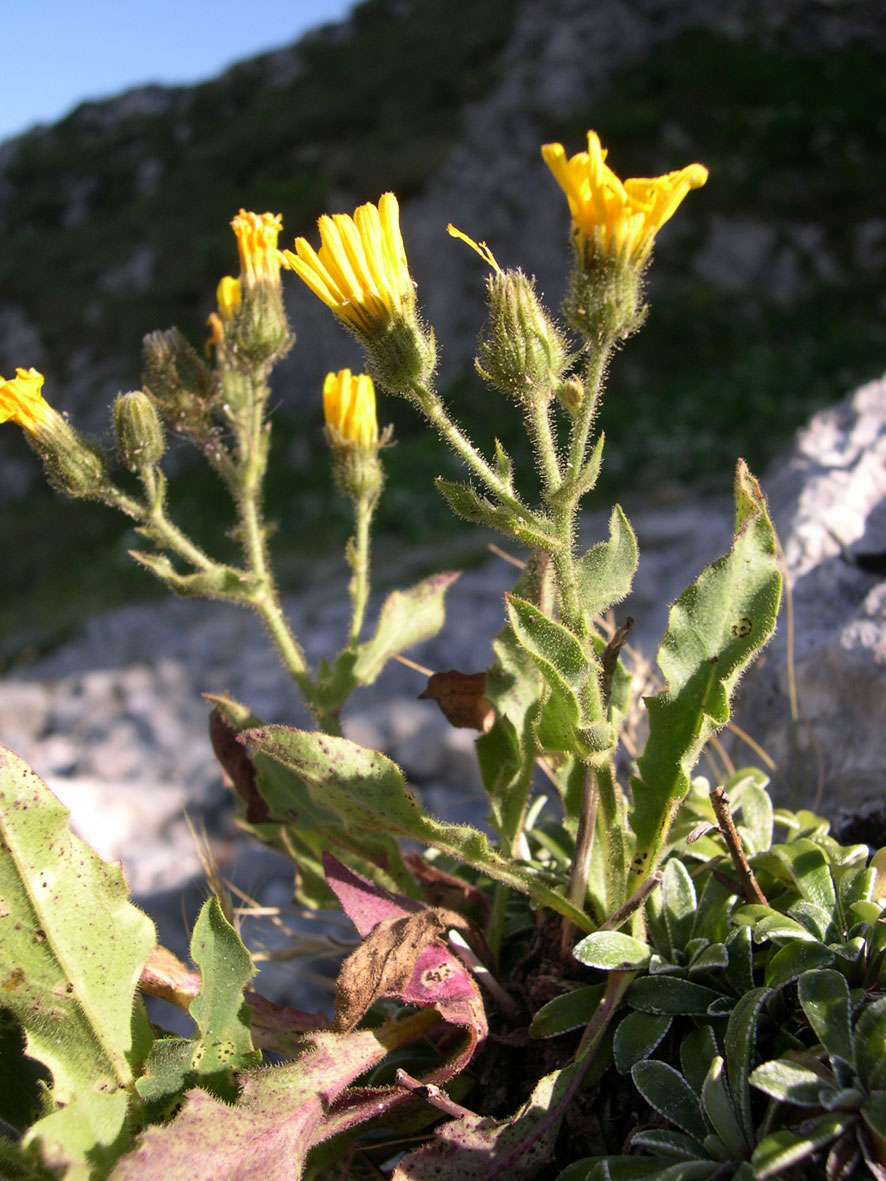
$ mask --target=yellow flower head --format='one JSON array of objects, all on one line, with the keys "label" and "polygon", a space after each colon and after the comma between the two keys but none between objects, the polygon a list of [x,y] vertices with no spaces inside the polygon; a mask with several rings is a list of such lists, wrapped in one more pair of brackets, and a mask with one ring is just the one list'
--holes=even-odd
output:
[{"label": "yellow flower head", "polygon": [[399,224],[399,207],[394,193],[384,193],[376,206],[369,202],[356,210],[353,218],[345,214],[323,215],[318,222],[322,246],[316,252],[304,237],[295,239],[295,251],[282,251],[285,263],[300,276],[310,289],[353,329],[372,336],[396,319],[410,315],[414,301],[414,286],[409,272]]},{"label": "yellow flower head", "polygon": [[0,378],[0,422],[10,420],[16,422],[30,434],[36,434],[41,427],[51,422],[56,414],[43,397],[41,392],[44,381],[43,375],[33,368],[29,369],[17,368],[16,377],[8,380]]},{"label": "yellow flower head", "polygon": [[323,391],[325,419],[328,427],[340,438],[356,444],[362,449],[370,450],[376,447],[378,439],[375,392],[372,380],[367,374],[353,375],[348,368],[338,372],[330,372],[325,379]]},{"label": "yellow flower head", "polygon": [[558,143],[543,145],[543,158],[566,195],[570,206],[577,245],[588,257],[600,251],[608,255],[641,264],[649,257],[657,230],[671,217],[690,189],[701,187],[707,181],[708,169],[697,163],[656,178],[634,178],[621,181],[605,162],[607,155],[596,132],[588,131],[588,150],[567,159],[563,146]]},{"label": "yellow flower head", "polygon": [[282,226],[282,216],[268,213],[259,215],[241,209],[231,223],[237,239],[241,265],[241,277],[249,288],[263,282],[275,284],[279,283],[280,258],[277,246],[277,239]]}]

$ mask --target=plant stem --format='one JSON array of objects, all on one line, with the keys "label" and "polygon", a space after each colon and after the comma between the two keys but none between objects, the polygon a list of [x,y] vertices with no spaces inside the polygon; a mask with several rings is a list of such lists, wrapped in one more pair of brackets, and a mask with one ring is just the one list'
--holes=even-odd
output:
[{"label": "plant stem", "polygon": [[550,521],[540,516],[524,505],[514,493],[509,481],[504,480],[486,461],[459,428],[448,416],[438,396],[434,391],[417,385],[412,389],[415,399],[430,423],[498,499],[505,506],[517,517],[529,524],[541,536],[550,539],[550,552],[554,552],[557,543]]},{"label": "plant stem", "polygon": [[349,558],[353,573],[349,588],[352,606],[351,624],[349,642],[354,649],[359,641],[369,594],[370,548],[370,526],[379,495],[376,491],[369,494],[360,496],[355,503],[355,535],[349,553]]},{"label": "plant stem", "polygon": [[[599,802],[595,768],[587,763],[584,769],[581,806],[578,822],[578,831],[567,896],[573,905],[583,910],[586,904],[587,890]],[[564,917],[561,927],[561,954],[564,959],[568,957],[575,931],[574,923]]]}]

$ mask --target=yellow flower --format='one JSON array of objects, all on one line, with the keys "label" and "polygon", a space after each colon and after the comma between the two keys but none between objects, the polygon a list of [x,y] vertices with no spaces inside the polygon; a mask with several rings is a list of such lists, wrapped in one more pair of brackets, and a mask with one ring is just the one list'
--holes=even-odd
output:
[{"label": "yellow flower", "polygon": [[42,396],[41,392],[44,381],[43,375],[33,368],[29,369],[17,368],[16,377],[8,380],[0,378],[0,422],[10,420],[16,422],[32,435],[38,433],[41,427],[51,423],[56,414]]},{"label": "yellow flower", "polygon": [[703,165],[697,163],[656,178],[634,178],[621,181],[605,162],[607,155],[596,132],[588,131],[588,150],[567,159],[563,146],[558,143],[543,145],[543,158],[566,195],[570,206],[577,245],[582,253],[591,256],[601,251],[607,255],[642,264],[649,256],[657,231],[671,217],[690,189],[701,187],[707,181],[708,171]]},{"label": "yellow flower", "polygon": [[240,280],[230,276],[224,276],[220,281],[217,287],[217,302],[221,318],[226,321],[231,322],[240,310],[242,301]]},{"label": "yellow flower", "polygon": [[295,251],[282,251],[286,264],[298,274],[312,291],[352,328],[363,334],[375,335],[396,319],[408,318],[414,303],[414,286],[409,272],[399,224],[399,207],[394,193],[384,193],[376,206],[369,202],[356,210],[353,218],[345,214],[323,215],[318,222],[322,246],[316,252],[304,237],[295,239]]},{"label": "yellow flower", "polygon": [[[282,227],[282,216],[268,213],[259,215],[241,209],[231,223],[237,239],[241,264],[241,277],[249,288],[261,282],[279,284],[280,259],[277,244],[278,235]],[[219,304],[224,316],[225,311],[219,298]]]},{"label": "yellow flower", "polygon": [[366,450],[374,449],[378,443],[375,391],[372,379],[366,374],[353,375],[348,368],[338,372],[330,372],[325,379],[323,393],[325,418],[328,428],[341,439],[349,441]]}]

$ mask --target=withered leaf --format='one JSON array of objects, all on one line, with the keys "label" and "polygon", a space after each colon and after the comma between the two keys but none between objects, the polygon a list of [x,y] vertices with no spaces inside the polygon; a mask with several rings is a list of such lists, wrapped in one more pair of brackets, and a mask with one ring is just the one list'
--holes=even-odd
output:
[{"label": "withered leaf", "polygon": [[419,699],[430,699],[435,701],[443,714],[453,727],[475,729],[485,733],[490,729],[495,719],[495,709],[485,697],[487,675],[485,671],[469,674],[454,670],[432,674],[424,691],[419,695]]},{"label": "withered leaf", "polygon": [[404,854],[404,862],[421,887],[425,896],[433,905],[461,911],[464,907],[474,907],[486,919],[491,908],[491,901],[487,894],[470,883],[427,862],[418,853],[408,852]]},{"label": "withered leaf", "polygon": [[265,801],[258,790],[255,767],[247,748],[237,740],[237,732],[224,717],[218,707],[214,707],[209,716],[209,734],[213,752],[230,780],[233,789],[244,805],[246,820],[252,824],[261,824],[273,819]]},{"label": "withered leaf", "polygon": [[200,973],[186,965],[165,947],[158,945],[151,951],[143,968],[139,982],[139,988],[144,992],[162,999],[187,1012],[192,1000],[200,993],[202,986]]}]

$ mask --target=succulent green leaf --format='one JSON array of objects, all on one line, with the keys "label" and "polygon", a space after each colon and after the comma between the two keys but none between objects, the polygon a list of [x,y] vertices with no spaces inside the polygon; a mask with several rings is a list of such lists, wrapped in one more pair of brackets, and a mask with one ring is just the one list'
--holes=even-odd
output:
[{"label": "succulent green leaf", "polygon": [[740,676],[768,640],[774,630],[781,590],[774,531],[758,483],[740,460],[735,477],[735,533],[730,553],[707,567],[671,608],[667,630],[657,658],[667,686],[658,697],[647,699],[649,735],[643,755],[638,759],[639,775],[632,780],[634,808],[631,821],[637,838],[637,858],[633,872],[634,886],[654,869],[677,803],[688,793],[692,769],[707,739],[730,718],[729,701]]},{"label": "succulent green leaf", "polygon": [[680,1015],[706,1015],[712,1003],[723,1000],[723,994],[711,988],[677,977],[661,975],[637,978],[632,984],[626,998],[630,1006],[643,1012]]},{"label": "succulent green leaf", "polygon": [[749,1148],[753,1142],[754,1127],[751,1111],[748,1078],[756,1047],[756,1033],[758,1016],[763,1005],[771,994],[769,988],[757,988],[743,995],[738,1001],[729,1019],[724,1037],[724,1046],[729,1082],[735,1111],[745,1144]]},{"label": "succulent green leaf", "polygon": [[886,997],[881,997],[865,1006],[856,1023],[855,1042],[856,1061],[859,1076],[870,1091],[882,1090],[886,1089]]},{"label": "succulent green leaf", "polygon": [[389,659],[410,647],[436,635],[445,623],[445,594],[458,577],[458,573],[441,573],[429,577],[408,590],[391,592],[383,604],[375,633],[372,638],[359,646],[352,673],[357,684],[368,685],[374,682]]},{"label": "succulent green leaf", "polygon": [[836,906],[836,893],[827,857],[820,844],[803,837],[799,837],[787,843],[774,846],[771,851],[787,868],[803,898],[832,914]]},{"label": "succulent green leaf", "polygon": [[814,903],[802,899],[788,907],[787,913],[791,918],[795,919],[808,930],[813,937],[825,943],[837,942],[841,936],[834,911],[828,911]]},{"label": "succulent green leaf", "polygon": [[628,971],[641,969],[648,966],[653,950],[644,942],[619,931],[598,931],[588,935],[573,948],[573,956],[587,966],[609,971]]},{"label": "succulent green leaf", "polygon": [[664,917],[668,932],[672,954],[679,950],[683,950],[692,933],[698,901],[694,885],[688,871],[682,861],[672,856],[666,863],[661,887]]},{"label": "succulent green leaf", "polygon": [[761,1064],[750,1073],[750,1083],[771,1097],[783,1102],[789,1102],[800,1106],[821,1107],[821,1091],[829,1085],[821,1074],[802,1064],[786,1059],[778,1059]]},{"label": "succulent green leaf", "polygon": [[831,950],[819,942],[793,939],[767,959],[764,976],[766,986],[774,991],[801,977],[804,973],[825,967],[833,963],[834,956]]},{"label": "succulent green leaf", "polygon": [[717,1040],[711,1025],[701,1025],[684,1036],[680,1044],[680,1061],[684,1076],[696,1094],[700,1096],[702,1087],[712,1062],[719,1052]]},{"label": "succulent green leaf", "polygon": [[621,1021],[616,1029],[613,1044],[613,1054],[616,1067],[621,1073],[627,1073],[637,1063],[648,1059],[671,1028],[672,1018],[668,1015],[651,1014],[634,1011],[626,1015]]},{"label": "succulent green leaf", "polygon": [[468,826],[447,824],[425,813],[413,793],[408,789],[398,766],[378,752],[370,751],[347,739],[280,726],[270,726],[244,732],[243,737],[253,751],[269,756],[296,773],[316,805],[333,809],[348,833],[361,838],[366,834],[385,833],[390,836],[413,838],[438,849],[527,894],[571,919],[580,930],[587,931],[591,925],[589,917],[542,881],[536,874],[491,850],[484,834]]},{"label": "succulent green leaf", "polygon": [[[54,1077],[50,1097],[59,1104],[69,1104],[82,1095],[101,1092],[108,1097],[119,1088],[129,1088],[149,1049],[151,1037],[143,1006],[133,998],[144,963],[156,940],[150,919],[130,903],[120,863],[105,863],[69,830],[67,810],[19,757],[0,747],[0,996],[25,1030],[27,1053],[48,1067]],[[127,1106],[109,1102],[108,1106],[93,1105],[83,1117],[96,1123],[110,1139],[106,1116]]]},{"label": "succulent green leaf", "polygon": [[699,1098],[680,1073],[665,1063],[654,1059],[636,1063],[632,1068],[631,1075],[636,1087],[651,1106],[672,1123],[694,1138],[701,1140],[707,1135],[708,1128],[703,1116]]},{"label": "succulent green leaf", "polygon": [[855,1067],[855,1057],[851,1026],[851,1014],[852,1006],[848,982],[842,974],[834,970],[823,969],[807,972],[800,976],[798,984],[798,997],[804,1012],[819,1040],[832,1060],[836,1058]]},{"label": "succulent green leaf", "polygon": [[549,1001],[536,1012],[529,1027],[529,1035],[535,1038],[546,1038],[553,1037],[572,1030],[585,1027],[598,1006],[604,991],[605,985],[591,985],[574,989]]},{"label": "succulent green leaf", "polygon": [[756,1181],[767,1181],[784,1173],[789,1169],[810,1157],[821,1148],[835,1140],[845,1130],[848,1121],[845,1116],[824,1115],[809,1125],[804,1126],[804,1131],[799,1133],[788,1130],[781,1130],[769,1134],[758,1144],[751,1156]]},{"label": "succulent green leaf", "polygon": [[725,1063],[723,1057],[717,1056],[712,1062],[707,1076],[702,1086],[702,1106],[716,1133],[724,1143],[734,1159],[741,1160],[747,1155],[751,1145],[742,1128],[740,1119],[727,1082],[724,1069]]},{"label": "succulent green leaf", "polygon": [[648,1129],[636,1133],[631,1139],[631,1148],[642,1148],[660,1157],[682,1160],[707,1160],[708,1152],[700,1142],[682,1132],[662,1129]]},{"label": "succulent green leaf", "polygon": [[725,941],[728,958],[728,963],[725,973],[728,982],[735,992],[739,995],[753,988],[753,964],[752,929],[747,926],[735,926],[729,932]]},{"label": "succulent green leaf", "polygon": [[626,597],[630,591],[638,560],[638,552],[635,534],[620,506],[613,507],[609,523],[609,539],[592,547],[575,563],[581,607],[589,622]]},{"label": "succulent green leaf", "polygon": [[886,1090],[876,1090],[869,1094],[861,1106],[860,1112],[864,1121],[881,1145],[886,1144]]},{"label": "succulent green leaf", "polygon": [[746,843],[746,852],[750,854],[769,849],[772,843],[774,824],[774,815],[771,797],[766,789],[769,779],[759,768],[750,767],[736,771],[723,786],[730,801],[734,814],[740,818],[740,827]]}]

